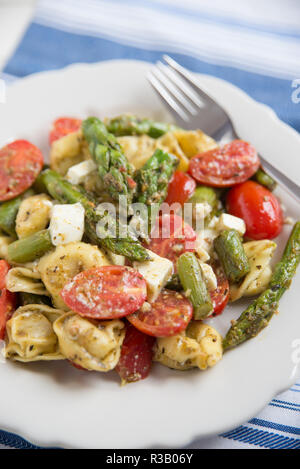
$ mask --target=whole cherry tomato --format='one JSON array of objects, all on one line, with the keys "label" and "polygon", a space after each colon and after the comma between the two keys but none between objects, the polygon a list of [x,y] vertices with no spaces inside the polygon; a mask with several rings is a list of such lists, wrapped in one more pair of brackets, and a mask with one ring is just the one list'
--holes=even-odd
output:
[{"label": "whole cherry tomato", "polygon": [[196,188],[196,183],[194,179],[187,174],[181,171],[175,171],[175,172],[169,184],[167,197],[164,203],[168,203],[170,205],[174,203],[179,203],[182,205],[192,196]]},{"label": "whole cherry tomato", "polygon": [[232,188],[228,193],[226,203],[228,212],[233,215],[244,219],[246,226],[246,236],[251,239],[255,240],[276,238],[281,231],[283,223],[283,219],[281,207],[279,201],[268,189],[257,183],[249,180]]}]

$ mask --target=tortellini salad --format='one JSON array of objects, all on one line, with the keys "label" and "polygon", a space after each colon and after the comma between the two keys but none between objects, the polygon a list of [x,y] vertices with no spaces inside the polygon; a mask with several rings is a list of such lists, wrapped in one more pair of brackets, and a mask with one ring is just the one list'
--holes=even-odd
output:
[{"label": "tortellini salad", "polygon": [[[81,370],[103,372],[116,370],[123,384],[146,378],[154,361],[173,370],[208,369],[221,362],[227,341],[212,325],[211,319],[223,312],[228,303],[238,301],[243,297],[255,297],[255,308],[272,283],[274,267],[272,260],[277,245],[273,240],[280,232],[284,223],[282,208],[272,191],[276,183],[261,167],[255,148],[246,142],[234,141],[222,147],[200,130],[187,131],[172,125],[130,115],[123,115],[102,121],[96,118],[81,119],[69,118],[56,119],[50,131],[50,166],[45,166],[41,151],[29,142],[17,141],[0,150],[0,168],[4,164],[1,160],[17,155],[23,177],[20,181],[13,166],[8,177],[10,182],[9,188],[0,182],[0,281],[1,292],[0,313],[0,339],[5,341],[3,352],[7,359],[24,363],[42,361],[63,360]],[[132,235],[122,239],[119,234],[103,237],[99,236],[100,204],[107,201],[117,208],[116,213],[121,217],[116,201],[121,194],[130,202],[143,202],[148,210],[157,203],[158,210],[146,236]],[[166,212],[158,208],[163,202],[181,207],[190,203],[192,216],[188,224],[179,210]],[[251,338],[238,321],[228,331],[235,339],[230,346]],[[125,224],[131,225],[136,215],[128,212]],[[162,226],[166,220],[170,227],[167,237]],[[260,204],[263,197],[270,204]],[[234,166],[228,155],[237,160]]]}]

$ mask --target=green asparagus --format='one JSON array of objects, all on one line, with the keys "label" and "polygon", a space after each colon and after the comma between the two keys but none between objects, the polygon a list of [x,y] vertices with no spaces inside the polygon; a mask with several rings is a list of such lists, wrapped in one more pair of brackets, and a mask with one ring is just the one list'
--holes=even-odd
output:
[{"label": "green asparagus", "polygon": [[159,149],[157,149],[150,159],[145,164],[141,169],[136,172],[135,177],[137,184],[137,193],[134,201],[145,204],[148,208],[149,225],[151,226],[151,222],[154,221],[160,205],[166,199],[169,182],[175,170],[179,163],[179,161],[177,157],[171,154],[165,152]]},{"label": "green asparagus", "polygon": [[220,234],[214,241],[214,248],[218,255],[220,261],[225,272],[226,276],[231,283],[236,283],[244,277],[248,273],[250,269],[250,265],[247,257],[244,250],[243,246],[242,241],[237,231],[233,230],[223,230]]},{"label": "green asparagus", "polygon": [[179,128],[171,124],[157,122],[151,119],[145,118],[141,119],[133,115],[128,115],[124,114],[108,121],[107,126],[108,131],[117,136],[136,135],[141,135],[145,134],[153,138],[158,138],[168,132]]},{"label": "green asparagus", "polygon": [[49,230],[42,230],[30,236],[16,241],[12,243],[8,246],[8,258],[9,262],[14,263],[24,263],[33,261],[38,258],[42,256],[47,252],[52,249],[53,245],[52,244],[50,235]]},{"label": "green asparagus", "polygon": [[46,170],[38,175],[38,185],[43,187],[53,198],[62,203],[70,204],[80,202],[85,210],[85,232],[87,236],[92,242],[109,250],[117,254],[123,255],[132,260],[139,261],[149,260],[149,256],[147,252],[137,240],[129,236],[119,237],[119,228],[118,224],[114,218],[108,214],[105,216],[108,226],[112,231],[115,226],[115,236],[97,237],[97,224],[104,218],[96,209],[97,204],[86,195],[83,189],[80,190],[65,180],[57,173],[51,170]]},{"label": "green asparagus", "polygon": [[206,318],[213,312],[213,306],[211,298],[207,290],[205,282],[203,278],[201,267],[199,262],[194,253],[186,252],[180,256],[177,262],[177,266],[179,278],[184,290],[194,307],[194,319],[199,320]]},{"label": "green asparagus", "polygon": [[277,311],[280,299],[284,293],[289,287],[298,265],[300,261],[300,222],[297,222],[294,226],[285,248],[281,261],[276,266],[268,287],[241,315],[228,331],[223,343],[223,347],[225,350],[236,346],[256,336],[261,330],[267,326],[274,313]]},{"label": "green asparagus", "polygon": [[98,118],[91,117],[82,122],[82,128],[85,139],[89,145],[89,151],[98,168],[99,175],[103,183],[110,195],[114,200],[119,201],[119,195],[126,196],[128,203],[131,204],[136,185],[133,179],[133,168],[129,163],[122,149],[114,135],[108,132],[105,126]]},{"label": "green asparagus", "polygon": [[277,183],[262,167],[260,168],[259,168],[252,178],[254,180],[258,183],[264,186],[271,191],[272,191],[276,188],[277,184]]},{"label": "green asparagus", "polygon": [[35,193],[31,190],[27,190],[25,193],[11,200],[5,202],[1,204],[0,209],[0,229],[7,234],[13,237],[16,237],[15,225],[17,214],[22,201],[25,197],[29,197]]},{"label": "green asparagus", "polygon": [[192,195],[188,201],[188,203],[202,203],[207,202],[212,208],[213,209],[217,207],[219,201],[217,191],[211,187],[205,186],[198,186],[195,190],[194,194]]}]

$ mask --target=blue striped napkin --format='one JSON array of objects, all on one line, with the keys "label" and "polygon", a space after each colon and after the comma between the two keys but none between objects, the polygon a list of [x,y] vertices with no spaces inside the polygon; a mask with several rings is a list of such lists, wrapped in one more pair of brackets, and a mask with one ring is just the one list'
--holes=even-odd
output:
[{"label": "blue striped napkin", "polygon": [[[95,62],[109,59],[130,58],[156,62],[164,52],[170,54],[182,64],[193,71],[210,74],[227,80],[241,88],[255,99],[272,107],[281,118],[300,132],[300,93],[297,88],[300,84],[300,2],[281,0],[245,0],[241,2],[217,0],[148,0],[47,0],[40,0],[34,17],[15,53],[6,66],[2,77],[7,81],[43,70],[58,69],[74,62]],[[300,381],[289,390],[277,397],[255,418],[241,426],[223,435],[193,442],[189,448],[287,448],[300,449]],[[0,430],[0,447],[27,448],[37,448],[18,436]]]}]

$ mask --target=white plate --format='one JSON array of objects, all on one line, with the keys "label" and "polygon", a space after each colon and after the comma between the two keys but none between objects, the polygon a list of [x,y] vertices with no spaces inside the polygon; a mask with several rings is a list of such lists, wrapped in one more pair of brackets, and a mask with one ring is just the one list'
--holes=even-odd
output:
[{"label": "white plate", "polygon": [[[48,364],[42,363],[27,365],[7,363],[0,366],[1,395],[0,406],[0,428],[17,433],[38,445],[85,448],[181,447],[198,438],[226,431],[246,421],[260,411],[275,395],[295,383],[298,372],[293,353],[300,335],[299,294],[299,272],[289,291],[280,302],[280,314],[273,318],[269,326],[255,339],[226,354],[220,364],[207,372],[194,371],[178,373],[156,364],[149,379],[121,388],[118,384],[118,377],[113,374],[88,373],[76,370],[64,362]],[[6,105],[0,105],[0,145],[14,138],[27,138],[48,153],[47,136],[51,122],[58,116],[68,115],[82,117],[95,114],[101,117],[127,111],[166,119],[166,113],[145,78],[149,64],[132,61],[113,61],[92,65],[75,65],[60,71],[43,73],[23,79],[8,89]],[[279,120],[269,108],[257,103],[231,84],[209,76],[200,76],[201,81],[230,113],[242,138],[251,141],[264,156],[282,166],[282,160],[287,174],[299,178],[300,139],[298,134]],[[243,305],[231,307],[220,317],[212,321],[223,334],[229,326],[230,320],[241,312]],[[280,195],[291,216],[299,218],[299,207],[285,195]],[[291,227],[286,225],[280,239],[277,258],[281,252]]]}]

